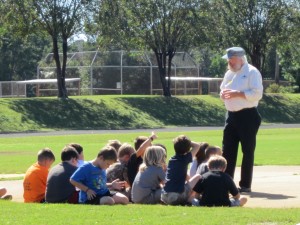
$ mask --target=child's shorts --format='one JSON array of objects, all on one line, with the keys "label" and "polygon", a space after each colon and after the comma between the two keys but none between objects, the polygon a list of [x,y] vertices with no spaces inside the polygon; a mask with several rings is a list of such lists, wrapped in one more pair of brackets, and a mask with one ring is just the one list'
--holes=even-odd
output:
[{"label": "child's shorts", "polygon": [[182,193],[172,192],[168,192],[162,191],[161,197],[161,201],[162,201],[167,204],[172,205],[183,205],[187,204],[189,197],[192,191],[191,187],[190,187],[189,183],[186,183],[184,187],[184,191]]},{"label": "child's shorts", "polygon": [[100,204],[100,199],[103,197],[112,197],[117,193],[113,191],[107,191],[105,194],[101,195],[96,195],[93,199],[89,200],[86,201],[85,204],[98,205]]}]

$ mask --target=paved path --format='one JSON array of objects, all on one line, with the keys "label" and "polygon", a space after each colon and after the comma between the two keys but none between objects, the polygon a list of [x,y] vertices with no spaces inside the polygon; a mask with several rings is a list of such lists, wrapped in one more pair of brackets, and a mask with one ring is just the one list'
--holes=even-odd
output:
[{"label": "paved path", "polygon": [[[248,198],[248,203],[244,206],[252,208],[254,207],[269,208],[290,208],[295,207],[300,208],[300,166],[255,166],[254,169],[254,173],[253,184],[251,193],[245,194]],[[15,181],[0,181],[0,186],[7,187],[9,194],[13,194],[13,201],[22,202],[23,200],[22,193],[23,195],[22,180]],[[240,176],[240,168],[236,168],[235,182],[237,183]],[[8,175],[1,175],[0,173],[0,178],[4,177],[8,177]]]},{"label": "paved path", "polygon": [[[221,130],[224,128],[222,127],[212,127],[207,126],[203,127],[169,127],[165,128],[147,129],[143,129],[121,130],[69,130],[57,131],[35,132],[31,132],[9,133],[0,133],[0,137],[12,137],[33,136],[47,136],[60,135],[93,134],[99,134],[120,133],[130,133],[147,132],[156,131],[157,133],[162,132],[168,132],[191,131],[212,130]],[[260,129],[264,129],[285,128],[300,128],[300,124],[268,124],[266,125],[262,125],[261,124]]]}]

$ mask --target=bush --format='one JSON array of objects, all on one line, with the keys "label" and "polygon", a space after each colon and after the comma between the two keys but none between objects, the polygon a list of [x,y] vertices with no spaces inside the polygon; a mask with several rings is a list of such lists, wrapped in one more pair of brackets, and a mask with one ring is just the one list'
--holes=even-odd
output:
[{"label": "bush", "polygon": [[291,86],[282,86],[278,84],[274,83],[270,84],[266,89],[265,92],[268,93],[294,93],[295,91],[293,87]]}]

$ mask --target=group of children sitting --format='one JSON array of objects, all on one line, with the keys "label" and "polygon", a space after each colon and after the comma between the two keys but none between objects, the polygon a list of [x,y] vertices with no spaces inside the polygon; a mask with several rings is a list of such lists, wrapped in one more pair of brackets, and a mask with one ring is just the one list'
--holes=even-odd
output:
[{"label": "group of children sitting", "polygon": [[[55,157],[51,150],[46,148],[39,151],[38,156],[38,161],[27,170],[23,181],[24,195],[24,202],[71,203],[79,203],[99,205],[106,205],[136,203],[141,204],[189,205],[200,206],[242,206],[246,203],[247,199],[241,196],[232,178],[224,172],[226,168],[226,160],[221,156],[222,152],[219,147],[211,146],[206,143],[199,143],[192,141],[185,135],[180,135],[173,140],[175,153],[169,160],[167,165],[167,151],[164,145],[151,143],[158,138],[153,131],[149,137],[140,136],[135,139],[134,147],[126,143],[122,144],[117,140],[109,141],[105,147],[101,149],[96,158],[90,161],[84,161],[83,150],[82,146],[78,144],[69,144],[62,149],[61,156],[61,162],[50,169]],[[188,173],[189,163],[193,163]]]}]

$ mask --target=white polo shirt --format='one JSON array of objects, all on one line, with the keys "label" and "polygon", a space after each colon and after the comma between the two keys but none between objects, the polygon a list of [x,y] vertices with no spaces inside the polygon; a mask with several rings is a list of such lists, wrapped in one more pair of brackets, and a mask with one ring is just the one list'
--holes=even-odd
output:
[{"label": "white polo shirt", "polygon": [[263,93],[262,77],[260,72],[253,66],[247,63],[245,63],[239,71],[235,72],[228,70],[225,75],[220,87],[221,91],[227,89],[237,90],[245,93],[246,98],[237,97],[237,98],[228,99],[224,100],[225,106],[228,111],[239,111],[243,109],[248,108],[257,107],[259,101],[262,97]]}]

